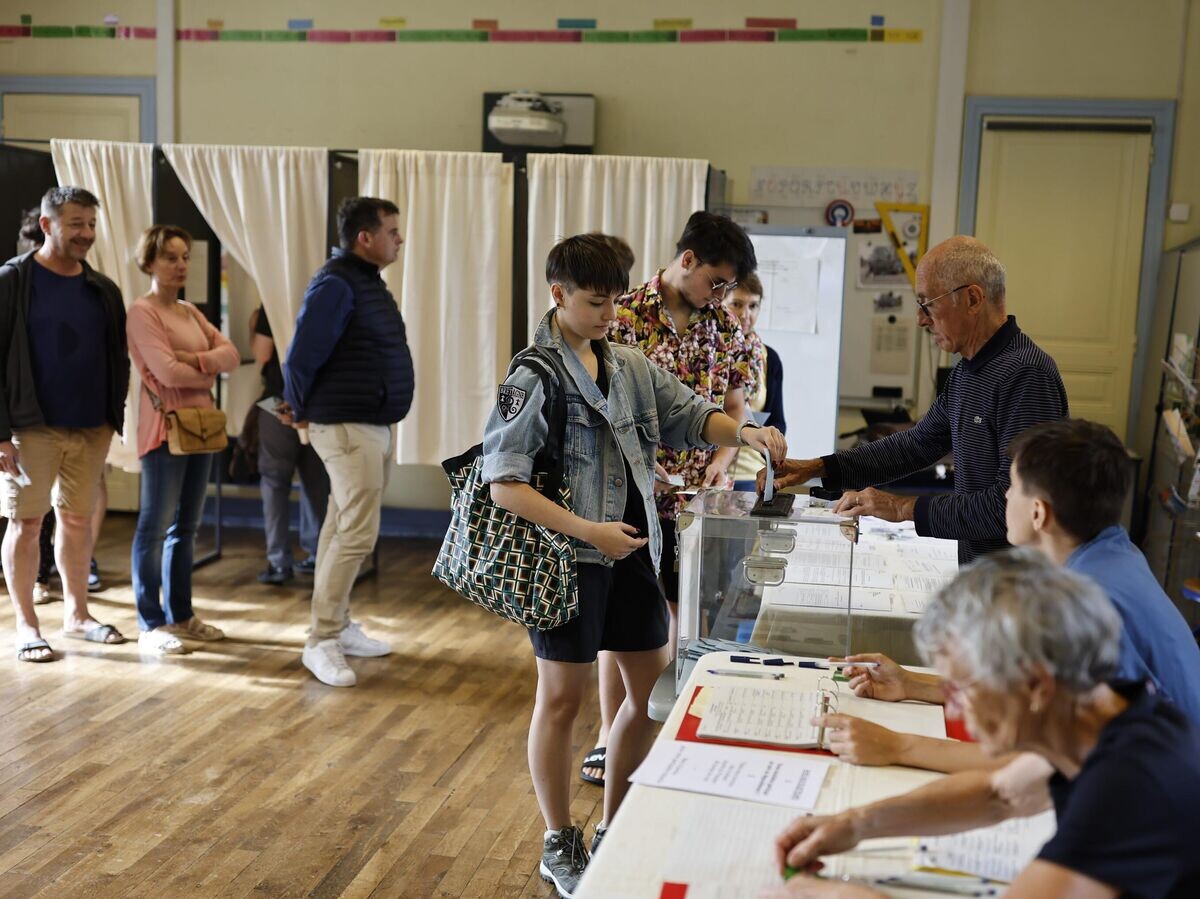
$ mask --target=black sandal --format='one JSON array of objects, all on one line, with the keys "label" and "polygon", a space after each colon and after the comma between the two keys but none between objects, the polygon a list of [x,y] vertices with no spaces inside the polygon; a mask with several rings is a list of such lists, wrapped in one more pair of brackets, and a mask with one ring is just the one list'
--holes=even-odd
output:
[{"label": "black sandal", "polygon": [[585,756],[581,765],[580,774],[583,781],[587,783],[603,786],[605,782],[603,777],[599,777],[587,773],[588,768],[604,771],[606,760],[606,747],[596,747]]}]

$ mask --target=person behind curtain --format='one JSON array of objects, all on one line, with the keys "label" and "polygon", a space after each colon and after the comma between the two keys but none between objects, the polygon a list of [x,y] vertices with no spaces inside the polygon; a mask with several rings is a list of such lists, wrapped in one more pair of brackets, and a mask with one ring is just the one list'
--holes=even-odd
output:
[{"label": "person behind curtain", "polygon": [[[319,534],[325,515],[330,489],[329,477],[320,458],[311,444],[301,443],[297,430],[281,423],[274,413],[260,407],[257,411],[259,434],[257,462],[259,470],[266,542],[267,568],[257,576],[260,583],[279,586],[289,583],[297,573],[311,577],[315,571]],[[261,367],[263,386],[262,400],[271,399],[282,403],[284,389],[282,371],[271,328],[264,307],[260,306],[251,317],[252,353]],[[301,485],[300,524],[300,544],[308,557],[294,564],[290,536],[290,497],[293,478],[298,470]]]},{"label": "person behind curtain", "polygon": [[[767,414],[763,423],[773,426],[786,435],[786,423],[783,405],[783,368],[778,352],[765,345],[755,329],[764,299],[762,282],[756,273],[750,273],[725,298],[724,305],[739,321],[751,354],[751,376],[745,387],[745,395],[751,412]],[[729,473],[734,482],[734,490],[755,491],[757,473],[763,466],[763,457],[744,447],[739,453]]]},{"label": "person behind curtain", "polygon": [[[131,572],[140,628],[139,649],[156,654],[177,654],[187,651],[183,640],[212,641],[223,639],[225,633],[196,617],[192,605],[192,573],[195,535],[201,519],[214,453],[171,455],[167,442],[165,413],[184,408],[214,408],[212,390],[218,373],[234,371],[240,364],[239,351],[191,304],[179,298],[187,277],[192,239],[184,229],[168,225],[155,225],[143,233],[136,256],[140,269],[152,277],[150,291],[131,305],[127,326],[130,355],[144,383],[139,402],[138,449],[141,465],[139,514],[131,554]],[[151,392],[161,401],[156,409]]]},{"label": "person behind curtain", "polygon": [[125,310],[119,287],[86,264],[86,257],[95,240],[98,199],[83,187],[65,186],[49,189],[42,199],[39,225],[46,239],[40,249],[9,260],[0,270],[0,342],[8,358],[0,377],[0,470],[5,474],[0,495],[9,524],[2,543],[5,580],[14,605],[20,662],[51,662],[55,655],[41,634],[33,602],[42,519],[54,507],[59,539],[54,547],[65,598],[63,636],[98,643],[125,642],[115,627],[97,622],[87,608],[87,571],[93,540],[88,520],[95,506],[97,488],[112,435],[123,427],[129,368],[125,342]]}]

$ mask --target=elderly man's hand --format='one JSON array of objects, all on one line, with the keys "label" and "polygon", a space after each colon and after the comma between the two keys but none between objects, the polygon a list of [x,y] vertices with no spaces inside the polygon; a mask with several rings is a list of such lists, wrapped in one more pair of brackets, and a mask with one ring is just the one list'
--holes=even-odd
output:
[{"label": "elderly man's hand", "polygon": [[[782,489],[803,484],[813,478],[821,476],[824,469],[824,463],[819,459],[800,460],[786,459],[778,459],[773,455],[772,464],[775,476],[774,486],[776,490]],[[757,490],[760,494],[764,492],[766,468],[762,468],[756,476],[756,484]]]},{"label": "elderly man's hand", "polygon": [[866,488],[861,490],[849,490],[844,492],[842,497],[833,508],[834,513],[851,516],[873,516],[887,521],[898,522],[913,520],[916,497],[904,497],[871,488]]},{"label": "elderly man's hand", "polygon": [[883,766],[901,763],[905,750],[909,743],[908,735],[898,733],[876,724],[854,716],[842,714],[828,714],[814,718],[814,725],[825,728],[825,746],[842,761],[854,764],[868,766]]}]

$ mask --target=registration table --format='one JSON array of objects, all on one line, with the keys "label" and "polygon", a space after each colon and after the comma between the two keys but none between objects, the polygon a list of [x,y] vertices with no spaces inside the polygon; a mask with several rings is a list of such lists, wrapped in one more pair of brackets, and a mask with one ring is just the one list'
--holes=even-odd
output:
[{"label": "registration table", "polygon": [[[806,813],[799,809],[634,783],[607,834],[604,843],[589,866],[577,896],[586,899],[744,899],[781,882],[774,860],[774,838],[789,821]],[[831,762],[813,813],[828,814],[906,792],[942,776],[909,768],[892,767],[872,768],[840,763],[832,756],[818,756]],[[729,653],[711,653],[698,661],[661,731],[655,746],[674,742],[698,687],[764,685],[798,694],[829,686],[829,672],[791,667],[771,669],[786,672],[781,681],[755,680],[710,674],[710,670],[743,670],[729,660]],[[888,703],[856,698],[843,681],[836,692],[840,711],[868,718],[896,730],[935,736],[945,736],[943,708],[919,703]],[[859,852],[826,858],[826,872],[833,876],[880,877],[911,874],[917,840],[888,838],[861,843]],[[944,896],[944,892],[888,887],[886,893],[896,896]],[[797,758],[794,752],[737,748],[730,752]]]}]

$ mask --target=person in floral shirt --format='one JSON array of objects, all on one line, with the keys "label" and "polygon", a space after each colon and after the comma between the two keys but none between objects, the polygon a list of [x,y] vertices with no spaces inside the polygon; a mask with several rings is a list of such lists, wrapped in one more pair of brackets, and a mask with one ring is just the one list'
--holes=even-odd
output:
[{"label": "person in floral shirt", "polygon": [[[700,211],[691,215],[677,244],[677,256],[651,280],[620,299],[609,340],[641,348],[649,360],[673,375],[703,398],[722,406],[727,414],[741,422],[749,418],[744,389],[751,380],[751,349],[735,316],[724,308],[721,300],[744,278],[754,272],[757,262],[753,246],[743,229],[726,216]],[[661,446],[658,452],[659,488],[667,488],[666,476],[682,475],[685,488],[727,486],[727,471],[738,453],[736,449],[681,451]],[[674,622],[678,585],[675,557],[674,521],[687,499],[661,489],[657,507],[663,524],[664,545],[662,575]]]}]

